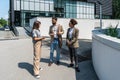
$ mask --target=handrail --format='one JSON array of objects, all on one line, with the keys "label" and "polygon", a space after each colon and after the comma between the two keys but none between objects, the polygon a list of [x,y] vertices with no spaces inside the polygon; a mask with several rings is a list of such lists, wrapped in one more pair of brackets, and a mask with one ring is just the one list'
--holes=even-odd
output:
[{"label": "handrail", "polygon": [[19,33],[15,26],[11,26],[11,29],[15,35],[15,36],[19,36]]}]

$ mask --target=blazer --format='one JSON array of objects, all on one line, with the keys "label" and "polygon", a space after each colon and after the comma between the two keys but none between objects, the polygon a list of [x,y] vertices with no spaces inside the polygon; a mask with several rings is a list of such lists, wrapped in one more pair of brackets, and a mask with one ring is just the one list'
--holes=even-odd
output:
[{"label": "blazer", "polygon": [[[61,49],[62,45],[62,35],[58,35],[59,46]],[[57,25],[58,27],[57,32],[59,32],[59,31],[64,33],[63,27],[59,24]],[[51,25],[49,29],[49,35],[54,32],[52,30],[54,26],[55,25]],[[53,41],[54,37],[55,36],[50,36],[51,38],[51,43]]]},{"label": "blazer", "polygon": [[[73,31],[71,40],[69,38],[69,34],[70,28],[68,28],[67,33],[66,40],[66,44],[68,47],[72,46],[70,47],[77,48],[79,47],[78,37],[79,35],[79,30],[78,29],[74,27],[74,30]],[[72,42],[73,43],[69,46],[67,43],[67,39],[68,40]]]}]

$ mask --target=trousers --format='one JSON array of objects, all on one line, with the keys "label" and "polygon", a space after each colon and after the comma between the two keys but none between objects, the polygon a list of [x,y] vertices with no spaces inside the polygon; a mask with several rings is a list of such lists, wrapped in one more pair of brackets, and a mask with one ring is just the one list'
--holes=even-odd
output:
[{"label": "trousers", "polygon": [[78,53],[78,48],[74,48],[70,47],[69,46],[70,58],[72,64],[74,59],[75,63],[75,67],[78,67],[78,58],[77,51]]},{"label": "trousers", "polygon": [[54,51],[55,49],[57,54],[56,55],[56,60],[59,61],[60,59],[60,49],[58,39],[54,39],[51,43],[50,50],[50,62],[53,62],[53,57]]},{"label": "trousers", "polygon": [[37,41],[36,44],[35,42],[33,46],[34,50],[33,63],[33,67],[34,75],[38,75],[39,73],[40,64],[41,52],[41,41]]}]

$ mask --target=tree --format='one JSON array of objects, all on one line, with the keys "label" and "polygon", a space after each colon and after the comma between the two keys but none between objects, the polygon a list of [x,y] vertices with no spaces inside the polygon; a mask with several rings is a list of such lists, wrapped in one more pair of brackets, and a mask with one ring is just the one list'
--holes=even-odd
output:
[{"label": "tree", "polygon": [[0,26],[1,27],[2,27],[1,23]]},{"label": "tree", "polygon": [[5,19],[1,18],[0,21],[0,25],[2,26],[7,25],[7,21]]},{"label": "tree", "polygon": [[120,19],[120,0],[113,0],[113,18],[118,19]]}]

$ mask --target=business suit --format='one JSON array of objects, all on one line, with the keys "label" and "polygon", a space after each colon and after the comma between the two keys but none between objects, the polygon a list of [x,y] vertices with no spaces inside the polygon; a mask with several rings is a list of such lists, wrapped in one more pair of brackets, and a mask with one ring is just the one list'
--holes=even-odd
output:
[{"label": "business suit", "polygon": [[[62,46],[62,35],[58,35],[59,45],[60,49]],[[57,32],[63,32],[64,33],[63,27],[59,24],[58,25],[57,24],[58,28]],[[52,30],[54,26],[55,25],[51,25],[49,29],[49,34],[53,33],[53,30]],[[51,38],[51,43],[53,41],[54,37],[55,36],[50,36]]]},{"label": "business suit", "polygon": [[[79,47],[78,38],[79,34],[79,30],[78,29],[74,27],[73,29],[72,38],[71,39],[72,45],[69,45],[74,48],[78,48]],[[67,39],[69,41],[70,40],[69,35],[70,28],[68,28],[67,33],[66,41]],[[68,47],[70,46],[66,43]]]},{"label": "business suit", "polygon": [[[79,44],[78,42],[79,30],[76,28],[74,27],[72,28],[68,28],[67,32],[66,41],[66,45],[68,46],[70,54],[70,59],[72,64],[73,64],[73,57],[75,61],[75,67],[78,68],[78,55],[77,57]],[[72,33],[70,38],[70,33],[71,29],[72,29]],[[70,42],[72,44],[67,44]],[[70,65],[72,66],[74,65]]]},{"label": "business suit", "polygon": [[[53,63],[53,55],[55,49],[57,53],[56,57],[57,63],[58,65],[59,63],[60,57],[60,53],[61,51],[60,50],[62,46],[62,40],[63,29],[61,25],[59,24],[54,25],[50,26],[49,30],[49,35],[50,35],[51,39],[50,52],[50,63]],[[53,28],[57,28],[55,31],[55,33],[53,29]],[[56,32],[56,35],[51,35],[50,34],[55,34]],[[62,34],[58,34],[60,31]],[[56,36],[57,36],[57,37],[56,38]],[[50,67],[50,64],[49,65]]]}]

